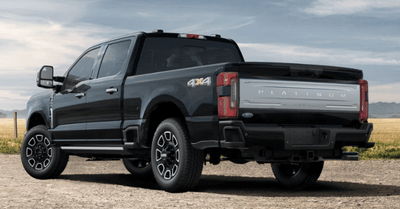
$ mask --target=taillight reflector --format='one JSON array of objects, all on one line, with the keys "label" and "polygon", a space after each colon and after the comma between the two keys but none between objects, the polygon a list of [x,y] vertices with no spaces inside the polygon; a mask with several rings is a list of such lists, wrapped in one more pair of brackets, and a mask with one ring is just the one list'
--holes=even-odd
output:
[{"label": "taillight reflector", "polygon": [[[237,118],[238,112],[238,73],[234,72],[223,72],[225,73],[220,73],[217,78],[217,88],[221,86],[230,86],[231,88],[231,92],[230,96],[221,96],[221,97],[218,95],[218,117],[221,118]],[[218,94],[218,90],[217,89],[217,94]]]},{"label": "taillight reflector", "polygon": [[360,78],[359,82],[360,88],[360,104],[359,119],[361,122],[366,121],[367,121],[368,117],[368,106],[369,108],[368,99],[368,82],[365,80],[361,80]]}]

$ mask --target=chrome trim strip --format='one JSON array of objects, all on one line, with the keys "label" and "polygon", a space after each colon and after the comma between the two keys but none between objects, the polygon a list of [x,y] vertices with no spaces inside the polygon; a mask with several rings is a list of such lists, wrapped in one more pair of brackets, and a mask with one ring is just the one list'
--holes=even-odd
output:
[{"label": "chrome trim strip", "polygon": [[337,108],[352,109],[356,109],[359,107],[355,106],[327,106],[325,107],[332,108]]},{"label": "chrome trim strip", "polygon": [[54,127],[54,115],[53,110],[54,100],[54,96],[55,94],[54,91],[50,98],[50,105],[49,103],[50,110],[49,115],[50,113],[50,128],[53,129]]},{"label": "chrome trim strip", "polygon": [[108,150],[119,151],[123,151],[123,147],[82,147],[78,146],[80,147],[64,146],[59,147],[63,150],[101,150],[99,151],[104,150]]},{"label": "chrome trim strip", "polygon": [[254,102],[250,102],[246,100],[244,103],[244,104],[253,105],[259,105],[274,106],[282,106],[282,104],[272,104],[266,103]]}]

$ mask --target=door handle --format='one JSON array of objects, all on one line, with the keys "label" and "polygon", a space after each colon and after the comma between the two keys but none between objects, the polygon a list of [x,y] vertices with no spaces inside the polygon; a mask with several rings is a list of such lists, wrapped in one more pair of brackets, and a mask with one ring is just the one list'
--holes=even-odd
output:
[{"label": "door handle", "polygon": [[110,89],[106,89],[106,93],[112,94],[119,91],[118,90],[117,88],[108,88]]},{"label": "door handle", "polygon": [[81,98],[85,96],[85,93],[78,93],[74,95],[76,96],[76,97],[80,99]]}]

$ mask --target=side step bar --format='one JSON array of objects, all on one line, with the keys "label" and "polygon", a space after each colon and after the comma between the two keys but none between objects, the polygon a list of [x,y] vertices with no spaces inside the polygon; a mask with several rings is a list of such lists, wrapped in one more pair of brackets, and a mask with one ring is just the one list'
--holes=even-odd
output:
[{"label": "side step bar", "polygon": [[359,157],[358,152],[343,152],[342,155],[342,160],[353,161],[358,161],[359,159]]},{"label": "side step bar", "polygon": [[125,148],[124,147],[123,145],[119,146],[60,146],[60,149],[70,154],[89,154],[108,155],[132,155],[132,152],[131,152]]},{"label": "side step bar", "polygon": [[87,150],[104,151],[122,151],[124,150],[123,147],[94,147],[86,146],[88,147],[80,146],[61,146],[60,148],[63,150]]}]

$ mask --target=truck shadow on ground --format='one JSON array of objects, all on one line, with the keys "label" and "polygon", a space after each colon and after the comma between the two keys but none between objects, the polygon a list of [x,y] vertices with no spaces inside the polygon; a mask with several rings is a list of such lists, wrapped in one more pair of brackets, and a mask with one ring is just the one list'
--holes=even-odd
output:
[{"label": "truck shadow on ground", "polygon": [[[380,196],[385,196],[400,195],[400,187],[392,185],[377,185],[347,182],[323,181],[319,181],[314,185],[308,189],[299,191],[287,189],[277,183],[274,178],[237,177],[233,176],[203,175],[199,183],[191,192],[226,194],[246,196],[293,197],[357,197]],[[85,174],[83,175],[75,174],[73,175],[61,175],[59,179],[75,181],[110,184],[148,189],[159,190],[159,188],[154,179],[150,178],[145,179],[136,177],[128,174]]]}]

